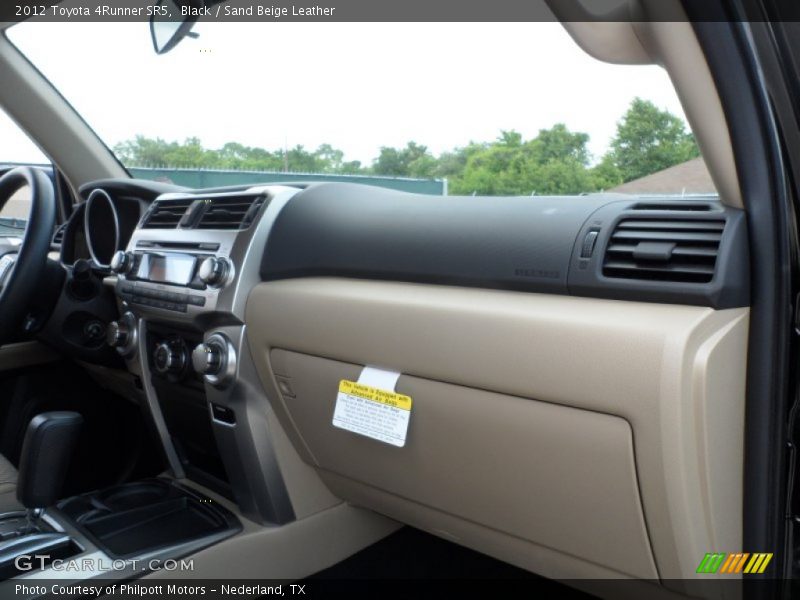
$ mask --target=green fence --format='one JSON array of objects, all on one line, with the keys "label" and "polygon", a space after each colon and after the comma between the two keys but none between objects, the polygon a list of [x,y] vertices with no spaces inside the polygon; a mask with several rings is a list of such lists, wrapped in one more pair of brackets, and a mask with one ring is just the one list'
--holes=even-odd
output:
[{"label": "green fence", "polygon": [[366,184],[415,193],[433,195],[447,195],[447,179],[415,179],[411,178],[350,175],[316,174],[246,171],[199,169],[131,167],[127,170],[136,178],[169,182],[191,188],[207,188],[233,185],[252,184],[314,182],[346,182]]}]

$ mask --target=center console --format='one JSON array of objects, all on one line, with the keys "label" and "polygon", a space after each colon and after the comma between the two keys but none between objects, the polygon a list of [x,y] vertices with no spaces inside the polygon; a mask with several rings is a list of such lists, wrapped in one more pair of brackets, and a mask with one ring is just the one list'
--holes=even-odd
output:
[{"label": "center console", "polygon": [[17,555],[47,554],[52,561],[64,559],[87,565],[122,560],[125,568],[96,571],[82,567],[79,573],[69,573],[72,579],[141,577],[140,561],[175,561],[236,534],[243,529],[237,514],[264,525],[280,525],[294,520],[295,514],[277,461],[268,419],[270,409],[250,354],[244,317],[247,297],[258,281],[261,258],[272,226],[284,205],[300,190],[279,185],[217,193],[171,193],[158,196],[142,216],[125,249],[116,253],[110,265],[120,318],[107,327],[107,340],[141,384],[150,421],[160,442],[169,471],[159,478],[122,484],[56,502],[60,486],[53,473],[63,474],[82,419],[77,413],[49,413],[32,420],[23,450],[30,464],[21,464],[18,495],[28,512],[0,515],[0,590],[4,580],[39,579],[56,576],[55,561],[30,570],[16,561]]},{"label": "center console", "polygon": [[58,505],[59,512],[80,529],[86,540],[112,558],[153,557],[177,547],[183,547],[182,555],[193,546],[207,545],[238,532],[242,527],[231,512],[190,488],[165,479],[152,479],[106,489],[67,499]]},{"label": "center console", "polygon": [[5,535],[0,543],[0,595],[27,598],[49,597],[34,585],[29,585],[30,592],[19,592],[15,586],[23,580],[32,584],[44,580],[122,580],[147,574],[237,534],[243,526],[232,512],[206,495],[191,487],[167,478],[157,478],[117,486],[69,498],[50,508],[31,524],[25,513],[0,515],[0,531]]},{"label": "center console", "polygon": [[115,289],[122,317],[108,328],[108,340],[126,360],[129,370],[141,376],[149,410],[173,476],[200,484],[236,502],[244,515],[260,523],[282,524],[295,517],[276,461],[265,416],[266,401],[248,350],[244,320],[245,305],[250,289],[258,282],[261,257],[269,232],[280,210],[299,189],[279,186],[267,186],[240,191],[211,193],[172,193],[159,196],[144,214],[124,251],[117,252],[110,265],[117,278]]},{"label": "center console", "polygon": [[[164,561],[174,561],[232,536],[242,530],[241,522],[229,509],[197,489],[170,478],[160,478],[134,482],[76,496],[57,502],[84,422],[80,413],[69,411],[51,411],[36,415],[28,424],[22,446],[16,500],[25,510],[0,513],[0,595],[5,596],[9,580],[55,578],[65,575],[83,580],[98,577],[114,579],[125,578],[161,568]],[[27,597],[42,596],[38,589],[34,589]],[[112,560],[117,564],[110,568],[106,567]]]},{"label": "center console", "polygon": [[[38,424],[31,438],[48,452],[22,450],[25,455],[47,457],[62,466],[21,469],[20,487],[27,512],[0,515],[0,592],[15,582],[66,577],[73,580],[138,578],[168,562],[191,556],[247,529],[240,518],[273,527],[295,520],[295,513],[277,460],[271,423],[275,421],[249,349],[245,310],[249,293],[261,281],[260,264],[273,224],[299,187],[266,186],[235,191],[161,194],[146,208],[124,250],[117,251],[109,265],[113,274],[103,282],[114,289],[120,317],[106,328],[106,341],[123,360],[143,394],[147,414],[162,448],[167,470],[157,478],[126,483],[61,500],[52,472],[66,473],[67,437],[72,440],[81,415],[49,413],[45,425]],[[29,569],[17,556],[47,554],[52,562]],[[64,575],[56,563],[66,561],[82,566]],[[58,423],[71,434],[65,437],[52,437]],[[25,486],[26,473],[36,471],[35,485]]]}]

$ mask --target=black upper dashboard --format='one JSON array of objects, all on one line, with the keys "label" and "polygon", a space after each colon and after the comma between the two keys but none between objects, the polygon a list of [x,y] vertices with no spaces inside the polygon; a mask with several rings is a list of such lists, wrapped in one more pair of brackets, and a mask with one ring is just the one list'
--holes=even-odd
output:
[{"label": "black upper dashboard", "polygon": [[724,207],[716,198],[642,198],[620,195],[597,195],[566,197],[471,197],[418,195],[359,185],[334,183],[314,185],[296,194],[278,216],[265,248],[260,272],[263,281],[296,277],[333,276],[467,286],[556,294],[696,305],[723,308],[746,306],[749,301],[749,268],[744,211]]},{"label": "black upper dashboard", "polygon": [[[262,281],[302,277],[331,276],[511,290],[531,292],[706,306],[719,309],[749,304],[749,260],[744,211],[723,206],[716,197],[643,197],[609,194],[562,197],[472,197],[420,195],[351,183],[291,184],[298,189],[274,217],[264,244],[259,274]],[[117,208],[130,231],[147,220],[155,199],[163,193],[190,194],[197,197],[240,193],[251,186],[203,190],[191,190],[156,182],[117,179],[94,182],[80,189],[85,198],[100,187],[113,199]],[[164,240],[190,234],[177,219],[172,232],[163,231]],[[66,239],[62,252],[66,263],[70,257]]]}]

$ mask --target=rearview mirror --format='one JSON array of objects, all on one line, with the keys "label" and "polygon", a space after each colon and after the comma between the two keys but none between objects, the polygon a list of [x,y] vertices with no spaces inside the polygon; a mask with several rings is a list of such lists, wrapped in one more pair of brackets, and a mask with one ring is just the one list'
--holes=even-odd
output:
[{"label": "rearview mirror", "polygon": [[150,31],[154,49],[157,54],[163,54],[171,50],[185,37],[190,34],[197,17],[190,14],[185,14],[181,7],[191,5],[184,0],[158,0],[151,10],[150,25]]}]

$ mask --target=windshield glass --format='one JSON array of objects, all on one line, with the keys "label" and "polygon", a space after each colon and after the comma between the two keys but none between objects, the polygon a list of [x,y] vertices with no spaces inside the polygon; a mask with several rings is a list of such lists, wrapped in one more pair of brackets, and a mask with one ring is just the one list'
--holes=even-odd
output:
[{"label": "windshield glass", "polygon": [[575,194],[608,190],[638,193],[713,193],[713,187],[666,72],[655,66],[618,66],[601,63],[583,53],[558,23],[280,23],[199,23],[195,28],[199,38],[186,39],[167,55],[155,55],[145,23],[28,23],[12,26],[8,36],[68,99],[135,177],[157,179],[195,187],[289,179],[294,173],[355,178],[411,178],[427,193],[476,194]]}]

